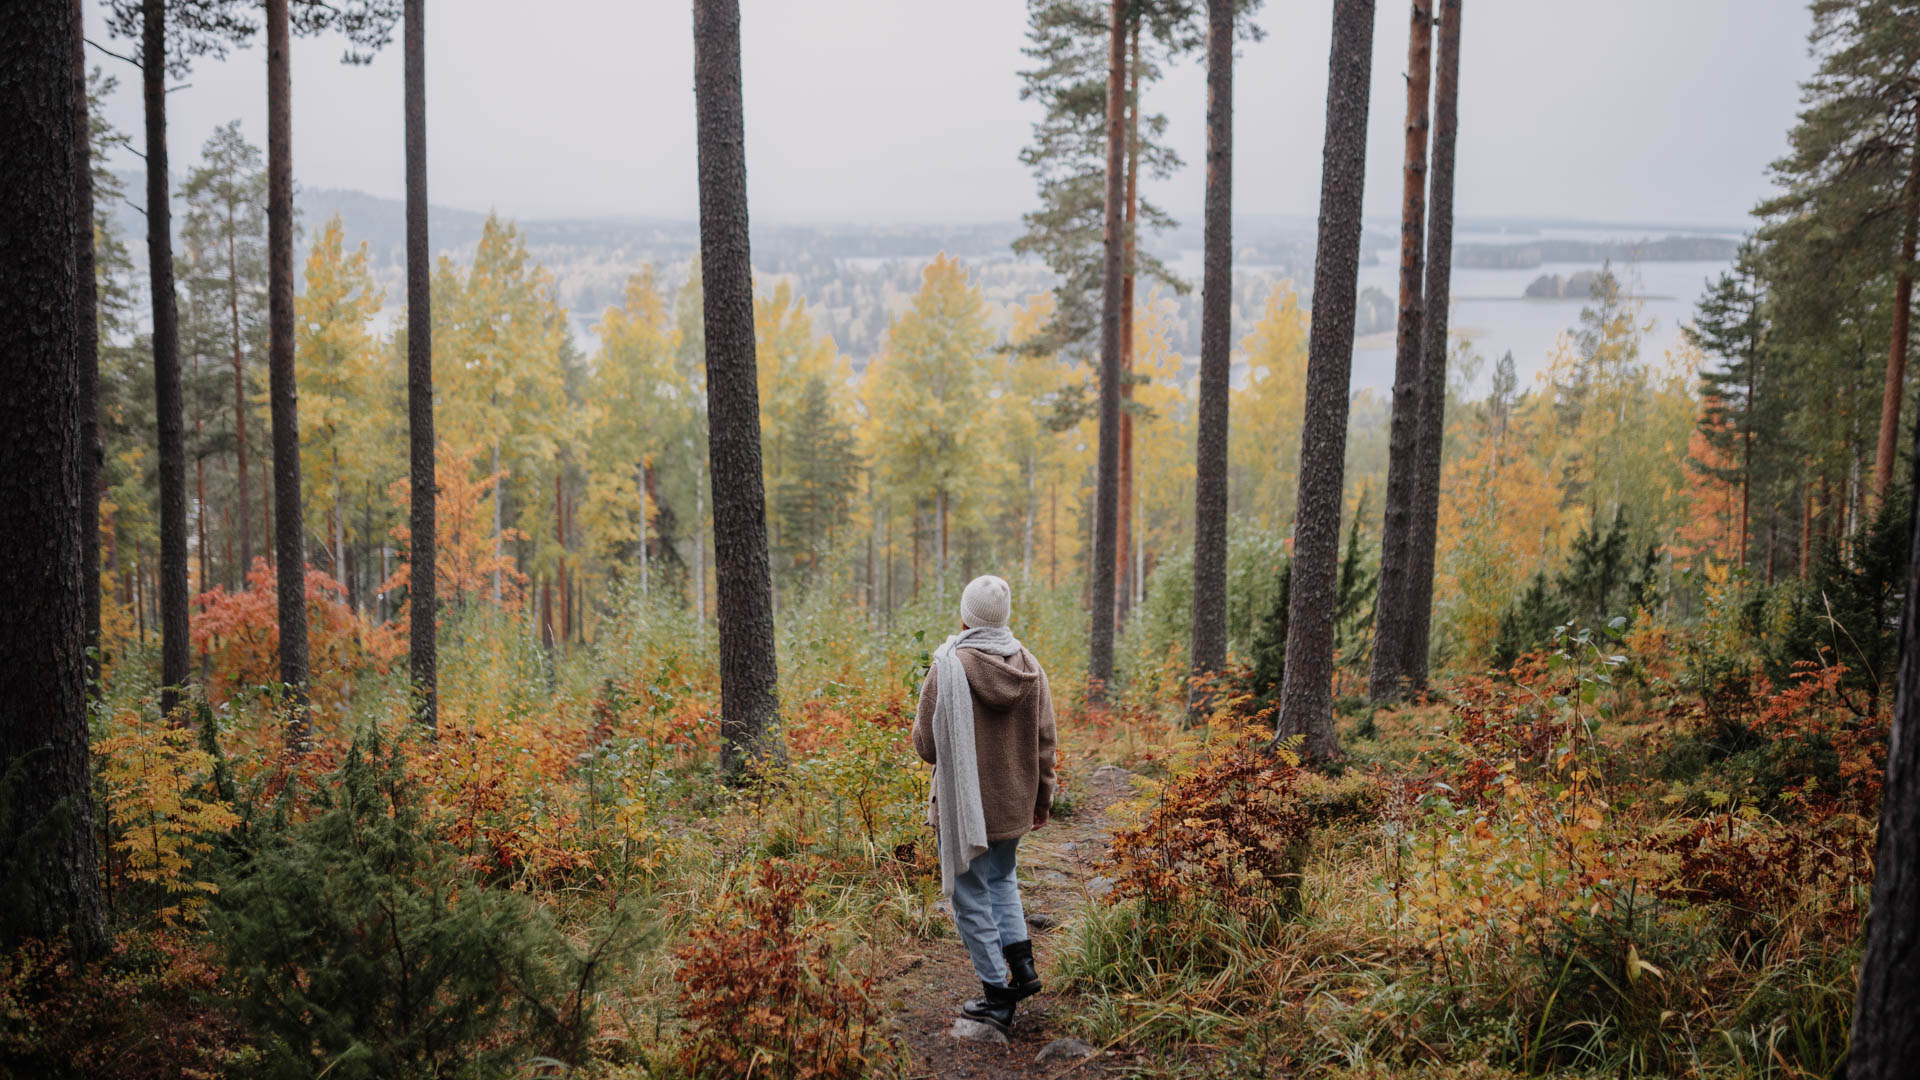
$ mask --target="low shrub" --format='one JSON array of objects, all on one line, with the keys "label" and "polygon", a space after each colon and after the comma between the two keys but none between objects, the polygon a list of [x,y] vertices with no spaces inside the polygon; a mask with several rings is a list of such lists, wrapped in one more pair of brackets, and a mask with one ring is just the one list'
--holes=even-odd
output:
[{"label": "low shrub", "polygon": [[130,1080],[221,1077],[249,1066],[258,1056],[217,996],[220,971],[207,945],[175,927],[152,932],[130,932],[119,935],[104,955],[77,969],[64,949],[30,941],[0,955],[0,1075],[27,1077],[112,1077]]},{"label": "low shrub", "polygon": [[1271,749],[1266,734],[1251,729],[1201,745],[1191,762],[1176,763],[1169,778],[1148,795],[1138,823],[1114,832],[1106,865],[1116,881],[1113,899],[1137,897],[1157,906],[1205,902],[1239,912],[1291,906],[1297,898],[1300,871],[1312,818],[1297,791],[1302,776],[1297,755],[1291,748]]},{"label": "low shrub", "polygon": [[595,958],[579,956],[527,895],[483,887],[443,844],[422,811],[422,793],[404,774],[400,749],[370,736],[354,741],[340,768],[316,787],[314,816],[289,823],[289,801],[281,802],[276,820],[260,825],[210,907],[209,925],[225,952],[224,988],[262,1053],[252,1072],[263,1077],[407,1077],[492,1076],[535,1053],[576,1061],[590,1029]]},{"label": "low shrub", "polygon": [[694,928],[691,942],[677,951],[681,1015],[686,1027],[679,1062],[693,1077],[755,1077],[842,1080],[865,1076],[878,1050],[880,1011],[871,999],[874,976],[850,974],[839,964],[827,926],[801,924],[807,887],[818,877],[813,869],[772,859],[759,864],[753,888],[744,895],[726,899]]}]

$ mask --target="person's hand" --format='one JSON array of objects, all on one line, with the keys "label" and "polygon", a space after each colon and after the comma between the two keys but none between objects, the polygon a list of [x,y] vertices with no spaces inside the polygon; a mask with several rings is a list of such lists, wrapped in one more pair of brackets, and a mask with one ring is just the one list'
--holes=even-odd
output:
[{"label": "person's hand", "polygon": [[1034,815],[1032,827],[1036,830],[1042,828],[1047,825],[1050,818],[1048,811],[1036,810]]}]

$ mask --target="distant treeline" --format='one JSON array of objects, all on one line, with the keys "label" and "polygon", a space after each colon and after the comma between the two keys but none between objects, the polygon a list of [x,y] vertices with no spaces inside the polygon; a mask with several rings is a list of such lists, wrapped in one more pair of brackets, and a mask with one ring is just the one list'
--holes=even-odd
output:
[{"label": "distant treeline", "polygon": [[1737,240],[1718,237],[1694,236],[1669,236],[1630,242],[1612,241],[1601,242],[1555,239],[1513,244],[1460,244],[1454,250],[1454,265],[1458,268],[1487,269],[1528,269],[1547,263],[1578,262],[1661,262],[1732,261],[1738,246]]}]

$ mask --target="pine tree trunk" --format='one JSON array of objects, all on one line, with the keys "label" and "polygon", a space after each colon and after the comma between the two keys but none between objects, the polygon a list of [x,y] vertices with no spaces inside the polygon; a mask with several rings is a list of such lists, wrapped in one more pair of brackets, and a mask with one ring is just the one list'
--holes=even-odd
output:
[{"label": "pine tree trunk", "polygon": [[[1904,375],[1908,350],[1913,290],[1913,266],[1916,255],[1916,243],[1920,238],[1920,130],[1915,130],[1910,154],[1911,162],[1903,199],[1903,230],[1892,317],[1892,327],[1874,474],[1875,505],[1887,499],[1894,469],[1904,392]],[[1915,123],[1920,125],[1920,99],[1915,104]]]},{"label": "pine tree trunk", "polygon": [[1752,441],[1753,433],[1755,368],[1758,362],[1758,347],[1750,350],[1747,361],[1746,400],[1745,404],[1746,414],[1743,437],[1741,489],[1742,493],[1739,523],[1739,539],[1737,565],[1744,570],[1748,560],[1748,538],[1752,476]]},{"label": "pine tree trunk", "polygon": [[1401,696],[1406,669],[1412,522],[1417,466],[1422,357],[1423,285],[1432,21],[1430,0],[1412,0],[1408,59],[1397,343],[1381,562],[1375,609],[1375,630],[1368,695],[1376,702],[1393,700]]},{"label": "pine tree trunk", "polygon": [[499,442],[497,436],[491,446],[491,470],[494,478],[492,490],[493,542],[492,552],[495,564],[492,576],[493,605],[497,610],[503,606],[503,575],[500,565],[503,548],[504,511],[503,507],[504,483],[501,475]]},{"label": "pine tree trunk", "polygon": [[[195,456],[195,521],[197,538],[196,543],[199,572],[198,589],[203,591],[209,587],[209,556],[206,533],[206,512],[204,468],[204,457]],[[197,444],[202,435],[201,423],[196,419],[195,430]],[[195,369],[198,376],[198,364],[196,360]]]},{"label": "pine tree trunk", "polygon": [[148,243],[158,448],[160,558],[161,706],[163,715],[172,718],[189,678],[189,644],[185,452],[182,381],[179,356],[178,325],[171,244],[170,189],[167,169],[165,79],[165,6],[162,0],[147,0],[143,13],[143,65]]},{"label": "pine tree trunk", "polygon": [[1030,583],[1032,572],[1035,515],[1036,511],[1036,476],[1037,466],[1035,450],[1030,447],[1025,465],[1026,495],[1022,527],[1022,563],[1021,580],[1023,585]]},{"label": "pine tree trunk", "polygon": [[228,245],[228,272],[231,342],[231,363],[233,376],[236,446],[236,499],[240,540],[240,563],[237,588],[243,588],[252,563],[251,509],[248,468],[247,407],[241,333],[238,304],[238,266],[234,216],[229,206],[227,237]]},{"label": "pine tree trunk", "polygon": [[1813,499],[1811,481],[1803,481],[1801,491],[1802,510],[1799,537],[1798,553],[1799,561],[1799,577],[1804,580],[1809,576],[1812,537]]},{"label": "pine tree trunk", "polygon": [[1112,0],[1107,105],[1107,146],[1096,494],[1089,588],[1091,614],[1088,701],[1102,703],[1114,675],[1114,662],[1119,494],[1118,480],[1122,334],[1124,247],[1123,229],[1127,0]]},{"label": "pine tree trunk", "polygon": [[555,502],[557,559],[556,586],[561,593],[560,606],[559,639],[565,643],[572,631],[571,593],[566,564],[566,534],[567,528],[564,475],[563,471],[556,474]]},{"label": "pine tree trunk", "polygon": [[78,373],[80,381],[79,419],[82,442],[80,462],[82,583],[89,687],[97,690],[100,674],[101,627],[99,485],[104,453],[99,436],[98,415],[99,364],[97,295],[94,254],[94,211],[88,91],[85,58],[84,24],[81,0],[72,0],[75,29],[72,45],[73,78],[75,214],[79,224],[74,231]]},{"label": "pine tree trunk", "polygon": [[643,465],[640,471],[638,495],[640,504],[638,519],[641,596],[644,602],[649,592],[649,569],[650,557],[648,547],[648,498],[647,467]]},{"label": "pine tree trunk", "polygon": [[1463,0],[1441,0],[1439,49],[1436,66],[1434,137],[1429,202],[1425,304],[1421,346],[1422,372],[1419,398],[1418,457],[1407,608],[1409,619],[1404,659],[1406,684],[1418,691],[1428,685],[1431,621],[1444,428],[1447,369],[1461,9]]},{"label": "pine tree trunk", "polygon": [[[1920,979],[1920,589],[1908,588],[1904,596],[1900,635],[1900,659],[1874,863],[1875,871],[1854,1009],[1850,1051],[1845,1072],[1848,1080],[1905,1080],[1920,1057]],[[1909,582],[1920,581],[1920,498],[1910,514]],[[1920,491],[1920,432],[1916,434],[1916,489]]]},{"label": "pine tree trunk", "polygon": [[[1208,98],[1204,244],[1196,469],[1191,661],[1196,681],[1218,672],[1225,666],[1227,629],[1226,578],[1228,504],[1227,464],[1230,392],[1232,276],[1231,214],[1234,11],[1237,0],[1209,0],[1207,51]],[[1196,697],[1190,699],[1189,717],[1197,718],[1208,704]]]},{"label": "pine tree trunk", "polygon": [[1140,58],[1140,26],[1137,20],[1132,26],[1128,70],[1125,240],[1121,303],[1121,410],[1119,419],[1118,510],[1116,563],[1119,567],[1116,633],[1123,631],[1129,615],[1135,588],[1134,515],[1134,417],[1132,412],[1134,355],[1135,256],[1138,203]]},{"label": "pine tree trunk", "polygon": [[309,741],[307,616],[304,592],[305,565],[294,348],[293,198],[292,186],[290,75],[288,0],[266,0],[268,95],[269,359],[279,631],[280,637],[280,677],[287,695],[287,747],[292,754],[304,753]]},{"label": "pine tree trunk", "polygon": [[266,541],[263,546],[264,556],[270,567],[276,563],[275,549],[272,540],[274,536],[273,493],[270,473],[261,484],[261,504],[263,520],[263,536]]},{"label": "pine tree trunk", "polygon": [[783,757],[777,725],[777,677],[760,436],[746,178],[738,0],[694,0],[694,29],[702,269],[712,485],[714,504],[722,692],[723,773],[737,781],[757,762]]},{"label": "pine tree trunk", "polygon": [[[335,498],[330,516],[331,520],[332,542],[329,557],[330,569],[335,579],[343,585],[347,583],[349,576],[345,559],[344,516],[344,505],[336,489]],[[339,466],[337,448],[333,455],[333,466],[337,478]]]},{"label": "pine tree trunk", "polygon": [[1135,503],[1132,518],[1134,533],[1131,546],[1132,559],[1130,579],[1131,588],[1130,603],[1134,606],[1140,605],[1145,600],[1144,583],[1146,570],[1145,545],[1146,532],[1145,509],[1145,485],[1143,481],[1135,485],[1134,498]]},{"label": "pine tree trunk", "polygon": [[703,634],[707,615],[706,592],[706,551],[705,510],[702,502],[707,481],[697,457],[694,465],[695,481],[694,589],[696,616],[696,628]]},{"label": "pine tree trunk", "polygon": [[[8,197],[0,201],[0,353],[8,362],[8,388],[0,397],[0,536],[6,537],[7,553],[0,565],[0,725],[0,777],[18,768],[7,813],[0,815],[0,849],[24,857],[20,880],[9,880],[11,917],[0,923],[0,942],[10,949],[24,938],[67,939],[81,961],[104,944],[89,778],[85,585],[82,464],[90,441],[82,426],[85,333],[79,293],[93,284],[78,277],[80,236],[92,239],[91,215],[74,172],[88,168],[74,98],[78,5],[66,0],[37,0],[9,7],[0,41],[0,179]],[[46,835],[28,837],[51,823]]]},{"label": "pine tree trunk", "polygon": [[1339,754],[1332,718],[1334,624],[1356,290],[1359,260],[1374,13],[1374,0],[1335,0],[1318,239],[1315,272],[1284,681],[1276,738],[1304,735],[1306,755],[1319,761]]},{"label": "pine tree trunk", "polygon": [[427,173],[424,54],[424,0],[405,0],[403,45],[406,182],[407,309],[408,340],[407,381],[410,480],[409,653],[413,716],[432,739],[437,733],[437,490],[433,395],[431,284],[431,259]]}]

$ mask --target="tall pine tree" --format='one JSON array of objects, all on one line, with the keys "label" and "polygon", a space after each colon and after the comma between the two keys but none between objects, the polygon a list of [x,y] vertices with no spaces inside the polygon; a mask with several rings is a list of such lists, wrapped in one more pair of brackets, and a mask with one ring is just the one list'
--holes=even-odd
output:
[{"label": "tall pine tree", "polygon": [[723,771],[731,778],[743,777],[756,763],[782,754],[777,721],[777,674],[760,439],[749,234],[738,0],[696,0],[694,7],[695,87],[697,116],[701,254],[709,430],[718,591],[722,699]]},{"label": "tall pine tree", "polygon": [[430,735],[437,733],[437,493],[432,352],[431,258],[427,180],[424,39],[424,0],[405,0],[403,41],[406,204],[407,399],[410,491],[409,666],[414,717]]},{"label": "tall pine tree", "polygon": [[82,308],[77,236],[93,232],[76,173],[88,167],[75,97],[74,57],[81,26],[72,0],[33,0],[8,5],[0,20],[0,113],[0,178],[8,195],[0,204],[0,353],[9,359],[9,387],[0,397],[0,534],[6,545],[0,576],[8,601],[0,610],[0,881],[0,943],[10,948],[27,938],[66,939],[82,961],[104,940],[92,821],[88,744],[85,567],[83,562],[82,461],[89,441],[82,429]]},{"label": "tall pine tree", "polygon": [[1399,697],[1406,670],[1407,628],[1410,622],[1407,588],[1410,578],[1411,542],[1417,450],[1424,286],[1426,202],[1432,21],[1431,0],[1412,0],[1408,56],[1397,340],[1381,563],[1369,695],[1378,702]]},{"label": "tall pine tree", "polygon": [[1320,211],[1306,394],[1306,421],[1302,431],[1300,477],[1283,688],[1275,739],[1302,735],[1307,756],[1325,761],[1338,755],[1331,703],[1343,485],[1360,239],[1375,6],[1373,0],[1336,0],[1333,14]]},{"label": "tall pine tree", "polygon": [[1790,136],[1791,152],[1772,167],[1785,192],[1755,210],[1769,222],[1761,234],[1771,245],[1791,249],[1797,260],[1795,279],[1830,296],[1839,277],[1865,275],[1874,279],[1878,296],[1890,296],[1889,333],[1872,486],[1875,497],[1884,498],[1894,472],[1908,347],[1916,240],[1920,232],[1920,31],[1920,4],[1913,0],[1813,0],[1813,47],[1821,66],[1802,88],[1806,106]]},{"label": "tall pine tree", "polygon": [[1405,631],[1404,668],[1406,684],[1418,690],[1426,687],[1428,678],[1446,397],[1455,161],[1458,120],[1458,81],[1462,0],[1441,0],[1439,13],[1440,39],[1436,62],[1432,162],[1430,178],[1426,279],[1420,348],[1421,364],[1416,437],[1418,470],[1415,479],[1407,593],[1410,622]]},{"label": "tall pine tree", "polygon": [[1209,0],[1208,11],[1207,69],[1208,83],[1204,261],[1196,466],[1191,662],[1196,681],[1223,669],[1226,657],[1226,573],[1228,502],[1228,444],[1231,347],[1232,235],[1231,218],[1234,0]]}]

